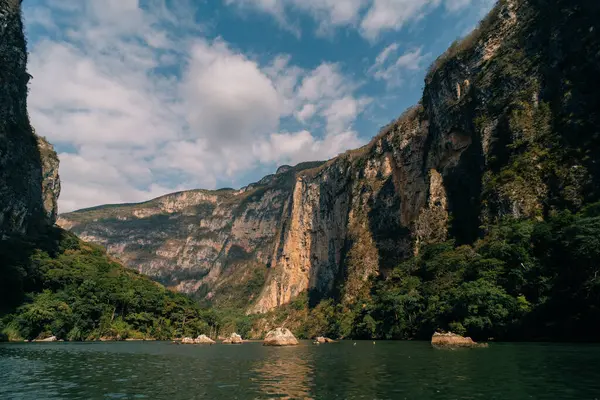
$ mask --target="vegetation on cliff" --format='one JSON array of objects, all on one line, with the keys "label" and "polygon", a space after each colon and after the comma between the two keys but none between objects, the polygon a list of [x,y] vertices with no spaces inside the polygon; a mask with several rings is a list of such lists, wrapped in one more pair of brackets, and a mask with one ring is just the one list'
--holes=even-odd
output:
[{"label": "vegetation on cliff", "polygon": [[216,333],[217,327],[215,313],[199,309],[187,296],[170,292],[162,286],[110,259],[102,248],[81,241],[72,234],[56,227],[36,238],[14,238],[0,242],[0,330],[4,338],[13,340],[42,338],[52,336],[67,340],[79,340],[143,338],[168,339],[173,337],[196,336],[201,333]]},{"label": "vegetation on cliff", "polygon": [[544,221],[510,219],[489,227],[485,236],[472,245],[457,246],[451,241],[425,246],[417,256],[402,263],[385,278],[375,281],[370,295],[351,304],[336,303],[331,299],[323,301],[313,308],[308,308],[308,296],[301,296],[289,305],[255,322],[255,330],[259,332],[265,320],[288,326],[302,339],[324,334],[334,337],[397,339],[429,339],[437,329],[448,330],[480,340],[598,340],[600,325],[600,203],[595,203],[576,214],[566,211],[557,213]]},{"label": "vegetation on cliff", "polygon": [[[441,171],[448,202],[448,236],[415,244],[418,255],[371,279],[371,291],[350,302],[334,296],[312,305],[310,292],[255,323],[254,330],[260,332],[265,324],[286,324],[301,338],[324,334],[339,337],[406,339],[428,339],[436,329],[449,330],[481,340],[600,340],[600,222],[598,157],[600,117],[598,92],[589,87],[590,78],[600,73],[600,30],[596,18],[600,3],[593,1],[501,0],[475,32],[457,42],[433,64],[427,77],[423,105],[430,120],[473,139],[457,166]],[[478,60],[482,52],[491,54],[481,65]],[[456,87],[456,97],[446,95]]]}]

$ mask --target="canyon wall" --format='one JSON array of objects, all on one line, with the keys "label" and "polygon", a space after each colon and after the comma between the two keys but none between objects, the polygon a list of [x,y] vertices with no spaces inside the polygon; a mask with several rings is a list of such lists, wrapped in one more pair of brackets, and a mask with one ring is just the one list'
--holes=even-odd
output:
[{"label": "canyon wall", "polygon": [[47,226],[54,224],[57,216],[57,200],[60,190],[60,181],[58,175],[58,159],[52,146],[43,138],[36,136],[30,124],[27,109],[27,85],[31,77],[26,70],[27,52],[20,9],[21,0],[0,0],[0,238],[18,234],[33,234]]},{"label": "canyon wall", "polygon": [[560,209],[577,210],[584,203],[599,199],[599,95],[588,86],[600,71],[600,28],[592,15],[600,15],[597,1],[501,0],[473,33],[452,45],[430,68],[421,101],[384,129],[367,145],[326,162],[279,168],[279,172],[241,190],[195,191],[173,194],[141,204],[98,207],[61,216],[59,223],[87,240],[101,244],[129,266],[216,305],[242,307],[249,312],[267,312],[307,292],[311,305],[326,297],[349,303],[369,293],[372,277],[385,275],[403,260],[416,254],[423,245],[447,240],[473,244],[489,224],[504,218],[541,218]]}]

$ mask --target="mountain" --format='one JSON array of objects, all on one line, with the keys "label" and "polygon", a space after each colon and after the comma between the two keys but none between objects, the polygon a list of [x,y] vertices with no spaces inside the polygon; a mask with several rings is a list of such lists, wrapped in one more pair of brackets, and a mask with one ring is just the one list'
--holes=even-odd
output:
[{"label": "mountain", "polygon": [[59,161],[53,147],[43,138],[37,136],[30,124],[27,109],[27,84],[30,78],[26,71],[27,53],[20,8],[21,0],[0,0],[0,340],[44,339],[50,337],[70,340],[144,338],[167,338],[188,334],[209,333],[215,326],[212,314],[201,310],[188,297],[174,293],[147,278],[125,268],[107,255],[102,248],[83,242],[74,235],[54,226],[57,215],[57,201],[60,190],[58,171]]},{"label": "mountain", "polygon": [[590,0],[501,0],[470,35],[455,43],[433,63],[427,75],[422,100],[385,128],[367,145],[322,163],[286,167],[243,190],[193,191],[177,193],[139,204],[103,206],[61,215],[58,223],[86,240],[100,244],[130,267],[208,302],[225,307],[242,307],[251,313],[266,313],[306,295],[311,306],[329,298],[350,305],[370,295],[375,277],[386,278],[401,263],[421,254],[427,246],[452,240],[455,245],[473,245],[506,219],[541,222],[565,210],[575,213],[600,199],[600,95],[592,84],[600,72],[600,26],[595,16],[600,15],[600,3]]}]

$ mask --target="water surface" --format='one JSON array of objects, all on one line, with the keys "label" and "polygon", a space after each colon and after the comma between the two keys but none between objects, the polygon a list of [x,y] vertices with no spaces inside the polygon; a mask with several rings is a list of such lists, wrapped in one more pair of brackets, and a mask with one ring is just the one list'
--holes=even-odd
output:
[{"label": "water surface", "polygon": [[358,341],[316,346],[307,341],[296,347],[279,348],[263,347],[259,342],[237,345],[176,345],[166,342],[66,343],[0,344],[0,399],[277,399],[281,398],[310,399],[600,399],[600,345],[528,344],[493,344],[487,349],[435,350],[426,342],[384,342]]}]

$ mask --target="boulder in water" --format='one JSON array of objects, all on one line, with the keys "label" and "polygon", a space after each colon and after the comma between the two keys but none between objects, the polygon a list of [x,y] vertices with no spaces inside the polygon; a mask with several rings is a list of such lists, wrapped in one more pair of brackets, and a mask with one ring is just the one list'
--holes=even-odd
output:
[{"label": "boulder in water", "polygon": [[187,337],[186,337],[182,339],[181,343],[184,344],[193,344],[195,343],[193,338]]},{"label": "boulder in water", "polygon": [[242,344],[243,342],[243,340],[241,336],[236,333],[232,333],[230,337],[225,339],[224,339],[222,343],[227,344]]},{"label": "boulder in water", "polygon": [[330,343],[335,343],[335,340],[326,337],[320,336],[316,338],[315,339],[315,343],[321,344]]},{"label": "boulder in water", "polygon": [[199,336],[194,340],[195,345],[196,344],[215,344],[216,342],[207,336],[203,334]]},{"label": "boulder in water", "polygon": [[34,340],[37,342],[56,342],[58,340],[56,336],[50,336],[52,337],[47,337],[49,338]]},{"label": "boulder in water", "polygon": [[291,331],[285,328],[275,328],[277,329],[268,332],[264,340],[263,345],[268,346],[282,346],[299,345],[298,341],[291,332]]},{"label": "boulder in water", "polygon": [[486,344],[479,344],[475,342],[469,337],[465,337],[455,334],[451,332],[443,333],[436,332],[432,337],[432,341],[431,342],[433,346],[438,347],[452,348],[461,347],[486,347]]}]

